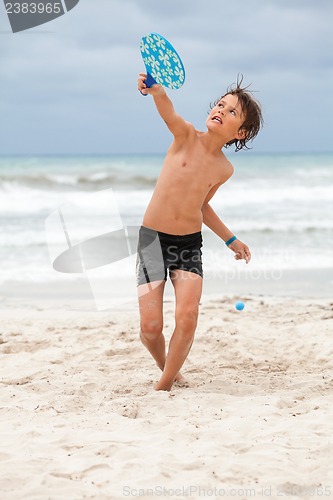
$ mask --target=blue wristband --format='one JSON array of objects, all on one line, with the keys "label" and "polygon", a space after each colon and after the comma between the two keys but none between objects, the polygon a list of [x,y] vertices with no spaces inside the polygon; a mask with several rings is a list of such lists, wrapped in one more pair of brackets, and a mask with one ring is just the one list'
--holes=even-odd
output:
[{"label": "blue wristband", "polygon": [[238,237],[234,236],[232,237],[227,241],[225,243],[228,247],[232,242],[236,240],[237,238]]}]

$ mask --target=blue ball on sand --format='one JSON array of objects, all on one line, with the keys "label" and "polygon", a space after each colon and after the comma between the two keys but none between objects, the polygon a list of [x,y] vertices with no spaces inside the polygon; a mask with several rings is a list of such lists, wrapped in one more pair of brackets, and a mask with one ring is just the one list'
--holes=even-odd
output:
[{"label": "blue ball on sand", "polygon": [[237,303],[236,301],[235,308],[240,311],[244,309],[245,306],[243,302],[242,301],[238,301]]}]

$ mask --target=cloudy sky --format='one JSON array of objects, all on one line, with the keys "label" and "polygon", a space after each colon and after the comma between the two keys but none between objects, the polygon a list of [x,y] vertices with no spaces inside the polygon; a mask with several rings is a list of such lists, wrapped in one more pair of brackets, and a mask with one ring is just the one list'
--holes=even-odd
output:
[{"label": "cloudy sky", "polygon": [[242,0],[234,1],[211,0],[80,0],[79,4],[67,14],[43,26],[12,35],[3,2],[0,6],[0,154],[46,154],[163,153],[170,142],[170,135],[156,113],[151,98],[142,97],[136,89],[137,73],[143,70],[139,48],[140,37],[151,31],[158,32],[171,41],[182,57],[186,70],[186,83],[179,91],[169,91],[178,112],[203,131],[209,103],[224,93],[227,86],[236,80],[238,73],[243,73],[247,84],[254,90],[263,107],[265,127],[253,144],[253,152],[309,152],[332,151],[333,79],[333,0]]}]

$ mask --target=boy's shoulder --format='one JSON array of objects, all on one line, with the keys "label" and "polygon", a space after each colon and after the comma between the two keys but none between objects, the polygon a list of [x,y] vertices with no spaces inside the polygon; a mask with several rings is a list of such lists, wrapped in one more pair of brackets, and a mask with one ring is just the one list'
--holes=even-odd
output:
[{"label": "boy's shoulder", "polygon": [[221,150],[221,157],[220,161],[221,171],[221,175],[223,179],[223,183],[224,182],[232,176],[234,172],[234,168],[232,164],[226,157]]}]

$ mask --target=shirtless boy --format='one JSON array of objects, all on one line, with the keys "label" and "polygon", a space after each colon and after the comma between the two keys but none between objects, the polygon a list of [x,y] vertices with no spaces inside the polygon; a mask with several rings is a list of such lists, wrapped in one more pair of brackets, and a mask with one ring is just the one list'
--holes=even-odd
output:
[{"label": "shirtless boy", "polygon": [[[243,259],[248,263],[252,257],[248,246],[235,237],[210,206],[209,202],[219,187],[233,175],[234,168],[220,149],[235,143],[236,150],[246,147],[246,143],[257,135],[262,124],[262,117],[260,107],[247,90],[242,88],[239,83],[220,98],[212,108],[206,121],[207,132],[199,131],[177,114],[170,99],[160,84],[147,89],[144,82],[147,75],[140,73],[138,80],[138,90],[153,97],[156,108],[173,136],[173,141],[167,152],[164,163],[153,194],[144,216],[139,236],[137,267],[137,273],[140,319],[140,338],[155,360],[162,373],[155,390],[170,390],[174,381],[184,382],[180,370],[192,346],[198,317],[199,303],[202,291],[201,230],[203,223],[219,236],[235,254],[235,260]],[[168,271],[174,288],[175,298],[175,328],[170,341],[167,355],[163,330],[163,295]],[[158,242],[160,259],[157,255],[154,243]]]}]

